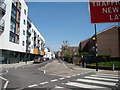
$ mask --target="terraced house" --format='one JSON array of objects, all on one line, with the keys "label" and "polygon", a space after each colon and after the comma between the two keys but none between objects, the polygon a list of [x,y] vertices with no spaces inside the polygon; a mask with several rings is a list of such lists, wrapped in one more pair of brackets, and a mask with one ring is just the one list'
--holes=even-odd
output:
[{"label": "terraced house", "polygon": [[28,8],[24,0],[19,0],[15,1],[11,0],[2,0],[4,1],[0,1],[0,52],[1,50],[0,60],[4,63],[14,63],[16,62],[29,60],[36,56],[36,55],[40,55],[43,56],[44,54],[45,39],[43,37],[40,33],[38,29],[35,26],[30,20],[28,17]]}]

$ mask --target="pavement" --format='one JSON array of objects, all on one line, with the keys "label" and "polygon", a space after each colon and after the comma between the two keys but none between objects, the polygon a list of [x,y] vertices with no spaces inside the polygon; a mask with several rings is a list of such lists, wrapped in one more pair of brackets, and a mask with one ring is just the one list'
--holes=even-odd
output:
[{"label": "pavement", "polygon": [[59,60],[55,60],[53,61],[50,63],[49,63],[40,69],[43,70],[45,73],[58,76],[65,77],[79,74],[84,73],[91,73],[89,72],[96,73],[111,74],[113,74],[120,75],[120,72],[115,70],[116,71],[107,70],[103,70],[99,69],[97,72],[96,69],[84,68],[80,66],[77,66],[73,64],[64,62],[65,61]]},{"label": "pavement", "polygon": [[9,64],[0,64],[0,71],[7,69],[13,68],[17,68],[23,66],[33,64],[33,61],[27,61],[27,64],[26,62],[22,62]]}]

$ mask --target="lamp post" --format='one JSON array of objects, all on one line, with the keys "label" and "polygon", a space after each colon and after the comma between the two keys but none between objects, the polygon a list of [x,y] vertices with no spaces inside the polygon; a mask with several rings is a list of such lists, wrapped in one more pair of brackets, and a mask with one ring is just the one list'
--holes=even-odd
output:
[{"label": "lamp post", "polygon": [[[94,24],[95,34],[95,57],[98,57],[97,56],[97,33],[96,28],[96,24]],[[98,71],[98,61],[96,61],[96,71]],[[96,59],[97,59],[98,58],[96,58]]]}]

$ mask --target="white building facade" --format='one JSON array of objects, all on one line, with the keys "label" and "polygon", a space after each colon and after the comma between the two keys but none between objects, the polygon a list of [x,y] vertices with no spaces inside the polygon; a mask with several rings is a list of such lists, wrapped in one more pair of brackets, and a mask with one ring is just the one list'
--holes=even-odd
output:
[{"label": "white building facade", "polygon": [[45,55],[44,56],[45,58],[54,59],[55,58],[55,54],[51,52],[49,48],[45,48],[44,51]]},{"label": "white building facade", "polygon": [[25,0],[19,0],[15,1],[11,0],[2,0],[4,1],[0,1],[0,49],[1,53],[0,57],[1,61],[3,60],[2,64],[3,63],[12,63],[21,61],[25,61],[26,59],[26,58],[30,60],[31,56],[34,57],[36,55],[40,55],[40,52],[44,50],[41,49],[44,49],[45,41],[44,39],[38,30],[30,20],[29,21],[28,14],[28,7],[24,1]]}]

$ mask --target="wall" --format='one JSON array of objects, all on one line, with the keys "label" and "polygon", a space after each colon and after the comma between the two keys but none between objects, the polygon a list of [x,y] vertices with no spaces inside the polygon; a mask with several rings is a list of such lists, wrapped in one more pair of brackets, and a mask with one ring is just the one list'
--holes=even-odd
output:
[{"label": "wall", "polygon": [[[26,41],[26,36],[27,35],[23,36],[23,31],[24,29],[26,33],[27,28],[27,23],[26,25],[23,24],[24,18],[26,20],[26,24],[27,22],[27,16],[28,8],[24,1],[22,0],[20,0],[21,6],[22,6],[21,11],[20,28],[19,44],[14,43],[9,41],[10,31],[11,16],[12,1],[11,3],[12,0],[9,0],[9,3],[8,0],[5,0],[6,8],[6,13],[3,18],[5,21],[5,27],[4,31],[0,37],[0,43],[3,43],[0,45],[0,49],[2,49],[14,51],[22,52],[26,52],[26,43],[25,39]],[[25,42],[25,43],[24,47],[22,44],[23,39]],[[24,15],[24,9],[26,9],[26,15]]]}]

